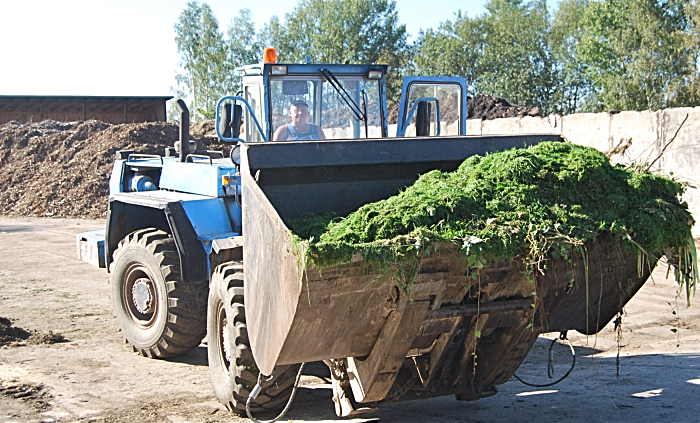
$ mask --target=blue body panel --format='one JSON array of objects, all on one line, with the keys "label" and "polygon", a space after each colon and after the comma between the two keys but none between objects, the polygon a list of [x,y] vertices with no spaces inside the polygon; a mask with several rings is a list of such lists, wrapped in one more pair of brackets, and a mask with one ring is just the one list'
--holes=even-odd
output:
[{"label": "blue body panel", "polygon": [[109,182],[109,190],[110,194],[121,192],[123,191],[122,185],[124,170],[123,172],[125,160],[116,160],[113,167]]},{"label": "blue body panel", "polygon": [[200,241],[210,241],[217,239],[240,235],[234,231],[228,215],[227,209],[222,198],[215,198],[211,199],[181,202]]},{"label": "blue body panel", "polygon": [[213,197],[222,197],[233,194],[232,192],[226,192],[222,183],[222,176],[227,175],[231,176],[235,175],[236,170],[234,165],[230,164],[209,164],[209,162],[204,162],[191,163],[175,161],[171,162],[167,161],[163,165],[163,170],[160,179],[159,187],[163,189],[196,194]]}]

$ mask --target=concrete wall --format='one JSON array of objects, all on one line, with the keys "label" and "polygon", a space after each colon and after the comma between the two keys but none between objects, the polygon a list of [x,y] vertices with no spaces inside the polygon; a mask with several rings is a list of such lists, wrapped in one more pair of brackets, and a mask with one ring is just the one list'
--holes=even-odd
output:
[{"label": "concrete wall", "polygon": [[[543,118],[531,117],[498,119],[494,120],[468,120],[468,135],[505,134],[520,134],[553,133],[561,135],[573,143],[594,147],[603,152],[612,152],[611,159],[614,163],[635,163],[650,162],[662,155],[653,167],[683,182],[691,183],[682,199],[688,202],[690,210],[696,221],[700,221],[700,128],[700,107],[695,108],[678,108],[655,111],[608,113],[589,113],[564,116],[552,115]],[[700,237],[700,224],[696,224],[693,231],[695,238]]]}]

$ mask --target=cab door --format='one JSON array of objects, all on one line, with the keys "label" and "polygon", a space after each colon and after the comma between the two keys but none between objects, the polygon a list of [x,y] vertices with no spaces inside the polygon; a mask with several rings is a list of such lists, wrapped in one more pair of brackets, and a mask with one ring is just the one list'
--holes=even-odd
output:
[{"label": "cab door", "polygon": [[[246,83],[244,86],[244,97],[254,112],[257,120],[264,128],[266,127],[265,122],[262,118],[262,106],[260,85],[257,81],[252,83]],[[247,142],[262,142],[263,140],[259,131],[252,117],[248,108],[244,107],[244,130],[245,136],[241,135]]]},{"label": "cab door", "polygon": [[407,76],[403,80],[396,137],[433,136],[447,136],[466,135],[467,99],[467,84],[465,78],[457,77],[435,77]]}]

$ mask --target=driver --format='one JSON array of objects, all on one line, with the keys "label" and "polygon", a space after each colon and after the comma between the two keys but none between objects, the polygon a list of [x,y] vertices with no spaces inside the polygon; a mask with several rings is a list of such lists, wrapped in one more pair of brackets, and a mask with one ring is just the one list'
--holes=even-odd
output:
[{"label": "driver", "polygon": [[273,141],[296,140],[325,140],[326,138],[322,129],[318,126],[307,122],[309,117],[309,110],[308,103],[302,100],[294,100],[291,105],[289,111],[291,119],[291,123],[280,127],[274,132]]}]

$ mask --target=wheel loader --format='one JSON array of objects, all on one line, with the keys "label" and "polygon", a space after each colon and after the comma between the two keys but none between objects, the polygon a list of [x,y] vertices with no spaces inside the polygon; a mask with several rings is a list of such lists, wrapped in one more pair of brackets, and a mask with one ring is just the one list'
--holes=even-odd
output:
[{"label": "wheel loader", "polygon": [[[575,330],[592,335],[603,328],[645,282],[654,263],[639,269],[637,258],[620,250],[604,235],[588,249],[588,261],[574,257],[573,262],[551,261],[536,301],[522,264],[516,261],[484,269],[477,286],[457,245],[438,245],[433,253],[423,258],[409,289],[378,269],[366,266],[360,258],[319,270],[304,261],[285,222],[307,213],[332,212],[343,217],[365,204],[394,196],[428,170],[454,171],[467,157],[534,145],[542,141],[562,141],[558,135],[474,136],[467,134],[467,85],[465,79],[448,77],[405,77],[396,125],[388,124],[386,80],[387,66],[375,64],[282,64],[272,57],[259,64],[239,68],[243,83],[240,93],[222,98],[217,106],[217,132],[221,141],[231,145],[230,152],[199,152],[189,138],[189,111],[180,99],[180,140],[162,156],[119,150],[111,178],[104,257],[109,268],[114,311],[121,331],[134,351],[149,358],[165,358],[184,353],[206,341],[214,393],[230,410],[240,413],[282,409],[292,396],[301,363],[324,362],[330,369],[336,412],[342,417],[373,410],[383,402],[451,395],[462,401],[490,396],[516,372],[540,333]],[[308,122],[322,130],[325,140],[272,140],[279,127],[291,124],[290,105],[301,100],[308,107]],[[571,277],[602,282],[570,286]]]}]

